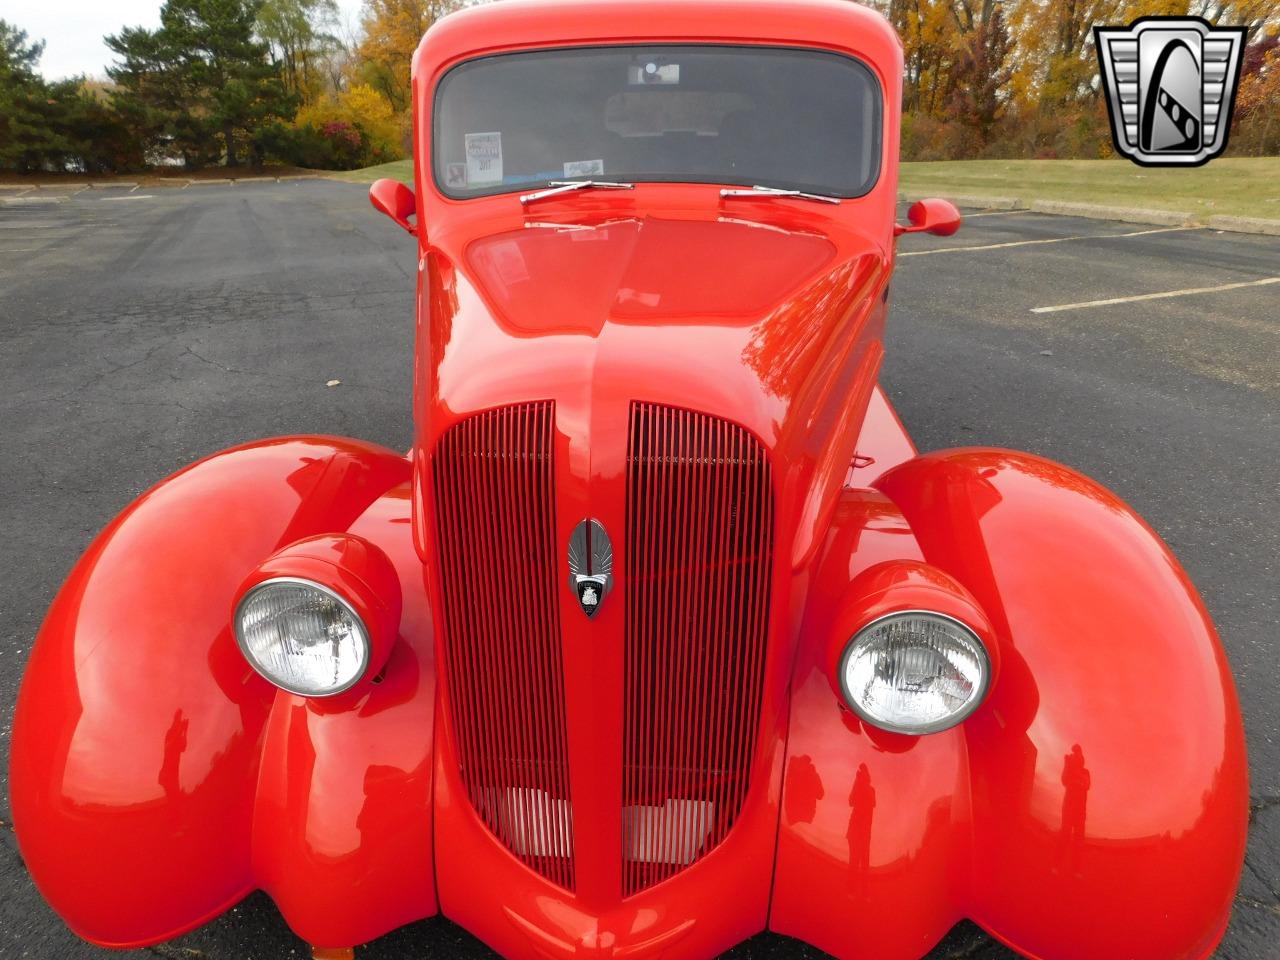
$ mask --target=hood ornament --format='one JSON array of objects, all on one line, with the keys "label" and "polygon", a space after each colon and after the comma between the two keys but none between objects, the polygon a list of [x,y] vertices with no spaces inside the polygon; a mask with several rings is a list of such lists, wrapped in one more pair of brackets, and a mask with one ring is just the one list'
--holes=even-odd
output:
[{"label": "hood ornament", "polygon": [[587,618],[593,618],[612,586],[613,547],[605,529],[599,521],[592,519],[583,519],[574,529],[570,537],[568,552],[570,573],[569,584]]}]

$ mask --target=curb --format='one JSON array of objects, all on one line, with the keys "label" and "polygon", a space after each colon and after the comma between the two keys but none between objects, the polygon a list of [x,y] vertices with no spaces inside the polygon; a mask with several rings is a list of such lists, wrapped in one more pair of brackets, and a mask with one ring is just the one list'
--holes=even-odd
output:
[{"label": "curb", "polygon": [[1219,215],[1210,217],[1208,221],[1209,229],[1274,236],[1280,236],[1280,220],[1274,220]]},{"label": "curb", "polygon": [[[1035,213],[1168,226],[1208,227],[1215,230],[1273,236],[1280,236],[1280,220],[1220,215],[1209,217],[1207,224],[1190,212],[1121,207],[1052,200],[1035,200],[1028,203],[1016,198],[992,196],[980,196],[942,193],[937,194],[960,206],[991,210],[1028,210]],[[899,194],[899,201],[908,202],[923,198],[924,194],[903,192]]]},{"label": "curb", "polygon": [[[942,197],[961,207],[970,207],[993,210],[1020,210],[1027,209],[1027,205],[1021,200],[1017,198],[996,196],[984,196],[953,194],[943,194]],[[912,202],[923,199],[927,196],[938,196],[937,194],[899,193],[899,200],[905,202]]]},{"label": "curb", "polygon": [[1171,226],[1193,225],[1195,216],[1189,212],[1118,207],[1049,200],[1039,200],[1031,202],[1031,212],[1127,222]]}]

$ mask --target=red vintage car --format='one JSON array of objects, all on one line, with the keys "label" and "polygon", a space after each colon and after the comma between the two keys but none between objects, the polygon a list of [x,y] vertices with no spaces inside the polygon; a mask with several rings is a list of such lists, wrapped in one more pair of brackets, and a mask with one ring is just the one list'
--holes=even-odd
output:
[{"label": "red vintage car", "polygon": [[1208,958],[1226,926],[1244,851],[1248,789],[1241,722],[1227,662],[1205,608],[1170,550],[1117,496],[1068,468],[1028,454],[979,447],[918,454],[877,382],[897,234],[954,232],[961,218],[946,201],[921,201],[895,226],[902,51],[880,15],[841,0],[511,0],[447,16],[427,33],[414,62],[416,190],[383,180],[372,202],[415,237],[419,252],[413,446],[407,455],[358,441],[308,435],[267,440],[208,457],[148,490],[95,540],[54,601],[29,663],[13,731],[12,802],[21,851],[41,892],[82,938],[114,948],[155,943],[191,930],[260,888],[316,952],[343,952],[408,922],[442,912],[510,958],[708,958],[767,928],[844,958],[917,959],[964,917],[1031,958]]}]

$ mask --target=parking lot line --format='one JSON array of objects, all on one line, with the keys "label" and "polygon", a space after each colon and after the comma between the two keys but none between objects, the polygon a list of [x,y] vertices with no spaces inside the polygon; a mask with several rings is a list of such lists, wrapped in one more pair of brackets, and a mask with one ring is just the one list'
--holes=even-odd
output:
[{"label": "parking lot line", "polygon": [[1219,292],[1280,283],[1280,277],[1271,277],[1258,280],[1233,283],[1210,287],[1191,288],[1179,290],[1105,299],[1060,305],[1030,308],[1032,313],[1047,313],[1152,300]]},{"label": "parking lot line", "polygon": [[1169,227],[1144,230],[1121,234],[1085,235],[1005,242],[1001,243],[958,247],[947,247],[899,253],[898,257],[904,257],[1001,249],[1031,245],[1041,245],[1083,240],[1104,240],[1133,237],[1171,232],[1200,230],[1204,227]]}]

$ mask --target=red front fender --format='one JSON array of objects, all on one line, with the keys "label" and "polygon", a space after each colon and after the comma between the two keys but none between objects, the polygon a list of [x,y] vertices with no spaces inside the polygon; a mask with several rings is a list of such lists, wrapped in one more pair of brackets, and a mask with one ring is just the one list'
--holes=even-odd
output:
[{"label": "red front fender", "polygon": [[[436,910],[430,851],[430,782],[434,687],[430,625],[409,526],[410,464],[401,456],[371,444],[326,438],[287,438],[236,448],[187,468],[144,494],[99,536],[73,570],[52,606],[33,650],[20,695],[13,729],[11,791],[20,849],[41,892],[79,935],[102,945],[135,946],[166,940],[215,916],[254,887],[268,890],[298,935],[323,946],[352,946]],[[347,710],[330,712],[273,687],[251,670],[237,648],[228,622],[235,591],[253,569],[281,546],[305,537],[348,530],[376,543],[390,557],[401,579],[406,604],[384,679]]]},{"label": "red front fender", "polygon": [[[849,491],[816,575],[795,675],[771,928],[805,939],[842,958],[914,959],[929,949],[954,922],[968,916],[1026,955],[1048,959],[1121,957],[1137,960],[1198,960],[1210,955],[1225,927],[1243,859],[1247,818],[1247,774],[1241,720],[1227,665],[1210,620],[1186,575],[1160,539],[1113,494],[1065,467],[1026,454],[965,449],[915,457],[876,480],[877,491]],[[863,727],[832,693],[824,654],[855,575],[879,561],[921,558],[954,577],[978,600],[993,624],[1001,660],[1000,674],[985,704],[959,728],[919,739],[887,736]]]}]

